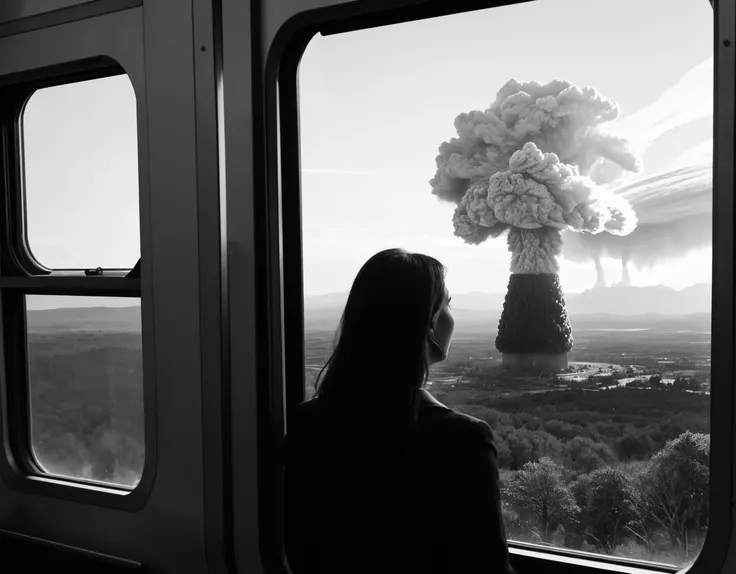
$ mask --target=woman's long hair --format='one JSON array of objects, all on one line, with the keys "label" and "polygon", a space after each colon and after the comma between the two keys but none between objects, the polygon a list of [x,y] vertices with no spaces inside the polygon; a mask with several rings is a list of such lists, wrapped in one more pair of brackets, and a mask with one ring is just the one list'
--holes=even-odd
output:
[{"label": "woman's long hair", "polygon": [[400,249],[388,249],[373,256],[365,263],[355,278],[336,334],[334,351],[317,377],[316,395],[349,415],[380,409],[385,422],[400,421],[412,425],[416,423],[418,410],[418,390],[425,383],[428,373],[427,350],[427,334],[432,318],[441,307],[445,294],[445,267],[434,258]]}]

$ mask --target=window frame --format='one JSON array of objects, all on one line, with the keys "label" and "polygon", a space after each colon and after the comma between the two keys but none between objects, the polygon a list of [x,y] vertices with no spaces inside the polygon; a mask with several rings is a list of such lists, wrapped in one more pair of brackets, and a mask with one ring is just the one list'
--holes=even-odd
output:
[{"label": "window frame", "polygon": [[[156,457],[155,397],[152,384],[153,372],[148,350],[151,326],[146,318],[148,307],[144,293],[151,291],[142,277],[124,277],[131,269],[105,268],[102,275],[86,275],[84,269],[50,270],[34,258],[27,237],[23,161],[22,115],[29,99],[38,89],[126,74],[136,94],[139,196],[139,221],[141,240],[141,258],[146,254],[146,223],[149,219],[146,180],[142,176],[147,168],[147,153],[145,133],[145,106],[141,104],[142,95],[136,90],[135,79],[118,61],[108,56],[96,56],[54,65],[37,67],[0,77],[0,149],[4,167],[0,184],[0,217],[5,229],[0,234],[0,316],[2,323],[0,334],[0,397],[4,456],[0,457],[0,477],[12,489],[32,494],[48,496],[135,512],[143,506],[151,492],[154,478]],[[29,380],[25,295],[96,296],[137,298],[140,302],[143,348],[144,439],[145,457],[141,479],[135,488],[48,474],[41,469],[31,445],[31,411]]]},{"label": "window frame", "polygon": [[[8,170],[9,189],[21,190],[19,194],[11,193],[7,194],[7,206],[4,218],[6,229],[8,253],[10,261],[6,261],[3,276],[7,275],[15,277],[48,275],[73,277],[80,276],[79,270],[67,268],[53,268],[45,266],[34,256],[28,237],[25,181],[23,117],[28,102],[38,90],[85,81],[121,75],[127,75],[122,67],[114,61],[106,58],[96,58],[84,63],[74,63],[68,66],[68,70],[60,77],[52,71],[44,73],[41,69],[33,71],[36,78],[30,76],[16,86],[8,86],[3,98],[6,111],[0,118],[0,127],[9,149],[21,150],[7,161]],[[117,274],[123,276],[129,269]],[[109,277],[110,269],[105,268]]]},{"label": "window frame", "polygon": [[[264,564],[281,564],[279,570],[284,572],[283,525],[279,518],[283,493],[283,435],[286,430],[288,415],[304,397],[304,329],[298,88],[298,67],[303,53],[315,34],[329,35],[530,1],[490,1],[459,0],[449,4],[440,0],[406,0],[389,9],[382,2],[345,2],[299,12],[285,20],[276,33],[269,47],[264,76],[265,161],[262,167],[267,190],[256,198],[255,213],[264,213],[264,237],[259,250],[267,272],[261,288],[259,321],[264,334],[264,376],[269,382],[258,389],[264,393],[262,419],[259,423],[259,467],[270,477],[266,488],[260,486],[264,501],[259,507]],[[734,207],[732,193],[734,186],[734,53],[736,9],[733,0],[709,1],[714,11],[714,106],[712,330],[712,379],[720,381],[711,387],[711,420],[710,509],[729,508],[730,513],[711,511],[706,539],[697,560],[685,569],[694,574],[719,572],[727,558],[733,528],[734,462],[734,365],[730,359],[734,348]],[[673,572],[679,568],[596,554],[510,541],[508,547],[519,572],[539,568],[564,571]]]}]

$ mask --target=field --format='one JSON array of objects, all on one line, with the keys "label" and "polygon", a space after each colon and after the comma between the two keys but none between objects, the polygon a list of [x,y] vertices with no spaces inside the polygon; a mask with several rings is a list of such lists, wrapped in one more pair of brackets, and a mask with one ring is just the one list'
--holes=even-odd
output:
[{"label": "field", "polygon": [[[664,321],[655,317],[649,319],[638,317],[630,319],[609,318],[607,322],[598,321],[593,317],[579,321],[579,326],[574,330],[575,344],[568,356],[569,361],[606,368],[610,365],[639,365],[658,373],[676,370],[695,370],[704,378],[710,378],[710,341],[709,318],[698,316],[688,319]],[[447,359],[430,370],[428,390],[441,392],[455,405],[462,398],[494,397],[499,395],[546,391],[550,389],[550,377],[539,377],[539,373],[507,373],[501,367],[501,356],[494,346],[496,331],[490,321],[457,328]],[[308,390],[313,385],[317,373],[332,350],[333,333],[327,330],[307,331],[305,340],[306,380]]]}]

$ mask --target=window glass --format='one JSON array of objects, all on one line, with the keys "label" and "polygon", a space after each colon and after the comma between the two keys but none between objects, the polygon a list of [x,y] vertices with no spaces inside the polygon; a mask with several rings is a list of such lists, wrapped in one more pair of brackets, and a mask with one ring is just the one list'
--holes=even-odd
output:
[{"label": "window glass", "polygon": [[26,295],[31,442],[36,461],[43,472],[53,475],[104,482],[125,487],[135,487],[140,479],[145,458],[141,318],[140,299]]},{"label": "window glass", "polygon": [[[437,257],[448,269],[446,280],[456,324],[448,359],[431,367],[426,388],[444,404],[490,423],[498,446],[505,520],[509,539],[676,565],[691,563],[702,548],[708,517],[712,218],[713,10],[707,1],[549,0],[316,38],[308,46],[298,69],[302,180],[306,398],[313,396],[316,377],[332,350],[334,333],[355,275],[368,258],[383,249],[399,247]],[[554,489],[534,489],[542,476]]]},{"label": "window glass", "polygon": [[26,231],[29,248],[37,261],[43,266],[54,269],[97,268],[132,268],[140,256],[137,148],[136,100],[132,85],[126,74],[45,88],[34,92],[27,102],[22,118]]}]

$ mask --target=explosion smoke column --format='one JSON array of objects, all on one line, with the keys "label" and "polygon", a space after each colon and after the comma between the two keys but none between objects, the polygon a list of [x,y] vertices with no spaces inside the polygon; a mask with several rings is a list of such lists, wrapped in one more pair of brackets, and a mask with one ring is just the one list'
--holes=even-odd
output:
[{"label": "explosion smoke column", "polygon": [[589,235],[607,233],[622,236],[631,234],[638,220],[626,199],[599,186],[596,181],[608,181],[622,170],[639,172],[641,165],[626,139],[611,133],[610,125],[619,115],[618,105],[611,99],[601,96],[593,87],[580,88],[566,81],[555,80],[547,84],[510,80],[501,89],[488,110],[461,114],[454,120],[458,137],[441,144],[436,160],[437,170],[431,182],[432,192],[442,200],[458,204],[452,219],[456,235],[473,246],[507,232],[512,274],[495,345],[504,355],[504,363],[529,363],[529,356],[550,355],[547,366],[567,366],[566,354],[572,346],[572,338],[557,275],[559,269],[557,259],[562,249],[562,232],[567,230]]}]

